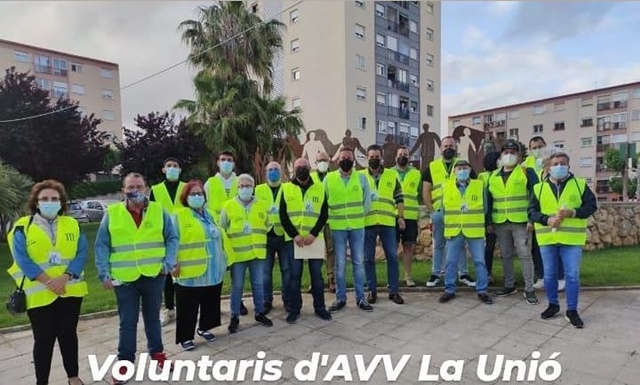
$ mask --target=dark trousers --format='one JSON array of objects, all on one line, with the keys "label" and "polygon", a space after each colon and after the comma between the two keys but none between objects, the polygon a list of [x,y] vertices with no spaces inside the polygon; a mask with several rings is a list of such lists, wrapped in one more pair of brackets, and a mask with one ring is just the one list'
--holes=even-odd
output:
[{"label": "dark trousers", "polygon": [[[290,284],[287,288],[290,302],[289,309],[291,313],[299,314],[302,307],[301,282],[305,259],[294,259],[294,244],[292,240],[285,243],[283,256],[291,261],[291,275]],[[313,304],[315,312],[325,309],[324,290],[324,284],[322,272],[323,259],[309,259],[308,262],[311,281],[311,291],[313,299]]]},{"label": "dark trousers", "polygon": [[491,233],[486,233],[485,250],[485,264],[487,269],[488,275],[492,275],[492,268],[494,256],[494,252],[496,244],[497,238],[495,231]]},{"label": "dark trousers", "polygon": [[171,275],[172,274],[167,274],[166,277],[164,289],[164,294],[165,308],[168,309],[174,309],[175,304],[174,299],[175,291],[173,279]]},{"label": "dark trousers", "polygon": [[30,320],[34,338],[33,359],[36,375],[37,384],[48,384],[54,347],[57,339],[65,370],[69,378],[78,376],[78,340],[76,331],[82,302],[82,297],[72,297],[64,298],[60,297],[50,304],[46,306],[29,309],[27,313]]},{"label": "dark trousers", "polygon": [[196,324],[199,316],[198,330],[206,331],[221,325],[221,315],[220,304],[222,283],[214,286],[194,287],[183,286],[178,284],[175,285],[176,302],[178,303],[176,314],[176,344],[193,340]]}]

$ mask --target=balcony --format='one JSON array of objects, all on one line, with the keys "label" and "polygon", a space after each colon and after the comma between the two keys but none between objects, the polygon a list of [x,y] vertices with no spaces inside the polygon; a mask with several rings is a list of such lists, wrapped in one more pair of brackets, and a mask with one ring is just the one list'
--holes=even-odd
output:
[{"label": "balcony", "polygon": [[45,65],[35,64],[34,65],[34,71],[35,73],[46,74],[52,74],[53,70],[53,67]]},{"label": "balcony", "polygon": [[597,105],[597,111],[603,111],[610,110],[612,107],[610,102],[599,102]]},{"label": "balcony", "polygon": [[409,61],[410,57],[399,52],[388,49],[388,55],[389,59],[405,65],[409,65]]},{"label": "balcony", "polygon": [[[597,152],[606,152],[609,148],[613,148],[614,147],[610,144],[597,144],[596,149],[597,147]],[[599,168],[598,170],[600,171]],[[602,166],[604,166],[603,164]]]},{"label": "balcony", "polygon": [[388,80],[388,86],[405,92],[409,92],[409,83],[399,82],[391,80]]},{"label": "balcony", "polygon": [[[409,109],[404,108],[400,108],[389,106],[386,109],[386,111],[387,115],[395,117],[400,117],[398,118],[409,120],[410,118],[410,113]],[[381,111],[384,113],[384,106],[380,106]]]},{"label": "balcony", "polygon": [[388,20],[387,22],[387,26],[388,30],[397,33],[398,31],[398,23],[395,22],[391,20]]},{"label": "balcony", "polygon": [[496,120],[498,121],[485,122],[484,124],[484,128],[493,128],[505,126],[506,122],[506,120]]},{"label": "balcony", "polygon": [[394,1],[394,3],[395,3],[406,9],[409,9],[409,2],[407,1]]},{"label": "balcony", "polygon": [[626,122],[613,122],[612,124],[612,128],[613,130],[617,130],[626,129],[627,127]]}]

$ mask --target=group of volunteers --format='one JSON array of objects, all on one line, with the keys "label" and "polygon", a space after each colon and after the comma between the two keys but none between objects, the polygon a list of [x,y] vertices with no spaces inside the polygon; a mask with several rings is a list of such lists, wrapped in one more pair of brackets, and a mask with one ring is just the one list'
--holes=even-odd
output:
[{"label": "group of volunteers", "polygon": [[[523,160],[518,142],[509,141],[497,152],[485,154],[484,171],[476,176],[468,161],[456,158],[456,141],[450,136],[441,140],[442,157],[431,162],[423,174],[410,164],[408,148],[398,148],[395,165],[382,165],[383,148],[375,144],[367,147],[368,168],[356,171],[354,151],[343,146],[337,155],[338,170],[329,171],[330,156],[320,152],[313,166],[305,157],[294,160],[292,177],[287,179],[277,161],[266,165],[266,183],[256,186],[251,174],[235,174],[235,153],[223,150],[216,159],[218,172],[203,184],[200,180],[180,181],[180,161],[169,157],[163,164],[164,181],[149,188],[143,175],[129,172],[123,180],[124,201],[107,207],[95,239],[95,265],[104,288],[115,291],[119,321],[118,359],[135,362],[138,320],[141,307],[149,355],[162,368],[166,361],[160,327],[176,319],[175,342],[185,350],[194,349],[196,335],[208,343],[216,339],[211,330],[221,325],[221,291],[226,270],[231,276],[229,333],[239,332],[240,317],[249,313],[242,300],[245,276],[248,269],[255,321],[268,327],[274,324],[267,316],[274,307],[273,270],[277,255],[281,279],[281,297],[288,323],[298,322],[302,307],[301,283],[305,260],[309,268],[314,314],[325,321],[347,305],[347,254],[351,263],[356,306],[368,312],[378,300],[375,256],[379,237],[387,264],[388,299],[398,305],[405,303],[399,291],[400,268],[398,250],[400,244],[405,285],[416,286],[410,273],[414,246],[418,238],[420,193],[432,222],[433,264],[426,286],[434,287],[443,279],[445,288],[438,301],[445,303],[456,297],[456,281],[474,287],[481,302],[494,303],[489,291],[495,243],[499,244],[504,271],[504,287],[494,295],[505,296],[516,293],[513,255],[515,250],[522,263],[525,302],[533,305],[539,303],[533,288],[545,288],[549,306],[540,316],[547,320],[561,311],[558,296],[560,282],[566,286],[567,320],[578,329],[584,325],[577,312],[579,285],[579,265],[586,238],[587,218],[597,210],[596,199],[586,183],[569,172],[569,155],[559,152],[548,154],[543,137],[533,137],[529,143],[530,156]],[[29,215],[18,220],[8,236],[14,263],[8,271],[26,294],[27,310],[34,336],[33,360],[38,384],[48,384],[54,345],[57,339],[70,385],[83,384],[78,377],[78,340],[76,330],[83,296],[88,293],[83,273],[90,247],[77,221],[64,213],[68,201],[64,186],[51,179],[34,184],[28,200]],[[325,281],[322,270],[325,259],[328,289],[336,295],[328,309],[325,303]],[[477,282],[469,274],[465,244],[471,255]],[[164,293],[165,309],[160,309]]]}]

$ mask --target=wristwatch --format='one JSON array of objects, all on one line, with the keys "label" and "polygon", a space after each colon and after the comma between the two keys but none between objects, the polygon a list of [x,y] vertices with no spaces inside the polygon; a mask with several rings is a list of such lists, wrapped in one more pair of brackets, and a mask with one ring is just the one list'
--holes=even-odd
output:
[{"label": "wristwatch", "polygon": [[74,278],[74,274],[68,271],[66,271],[65,274],[68,275],[70,280]]}]

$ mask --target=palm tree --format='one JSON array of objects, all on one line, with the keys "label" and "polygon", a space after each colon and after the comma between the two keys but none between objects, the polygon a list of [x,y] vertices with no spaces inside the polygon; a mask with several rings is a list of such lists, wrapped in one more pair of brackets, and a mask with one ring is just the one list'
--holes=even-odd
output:
[{"label": "palm tree", "polygon": [[0,194],[0,240],[6,240],[6,236],[11,225],[11,223],[21,215],[29,193],[30,188],[33,183],[30,178],[20,173],[12,167],[0,161],[0,190],[3,194]]}]

